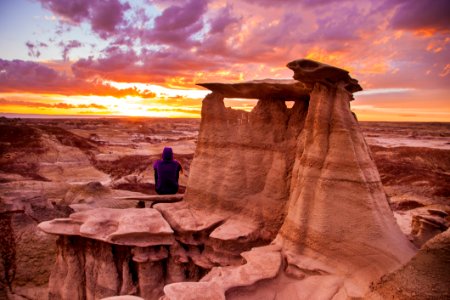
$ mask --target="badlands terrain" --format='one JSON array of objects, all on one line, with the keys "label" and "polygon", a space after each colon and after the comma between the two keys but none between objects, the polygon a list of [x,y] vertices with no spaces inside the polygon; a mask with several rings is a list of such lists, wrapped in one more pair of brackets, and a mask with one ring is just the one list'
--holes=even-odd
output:
[{"label": "badlands terrain", "polygon": [[[72,213],[99,207],[114,208],[131,208],[139,206],[139,197],[155,194],[153,177],[152,162],[159,158],[163,146],[172,146],[177,160],[181,162],[184,170],[180,180],[180,193],[184,192],[191,170],[190,165],[196,148],[200,119],[156,119],[134,118],[112,119],[108,118],[56,119],[16,119],[0,118],[0,299],[43,299],[47,297],[49,276],[56,259],[56,236],[46,234],[36,227],[39,223],[57,218],[66,218]],[[404,235],[418,248],[435,235],[444,231],[449,227],[450,201],[450,123],[404,123],[360,122],[360,127],[369,146],[380,175],[384,190],[396,220]],[[206,274],[200,270],[190,270],[189,279],[196,281]],[[406,271],[390,275],[393,282],[400,282]],[[390,296],[395,288],[380,284],[378,291],[389,289]],[[441,272],[443,282],[448,281],[448,269]],[[274,233],[268,230],[266,244],[273,238]],[[445,292],[436,287],[428,287],[437,289],[435,295]],[[336,214],[341,214],[338,204]]]}]

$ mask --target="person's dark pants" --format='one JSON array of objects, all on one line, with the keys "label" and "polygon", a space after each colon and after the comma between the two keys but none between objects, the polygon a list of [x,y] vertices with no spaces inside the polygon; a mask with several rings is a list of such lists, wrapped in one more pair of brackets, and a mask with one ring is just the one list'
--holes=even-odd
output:
[{"label": "person's dark pants", "polygon": [[178,187],[173,187],[167,188],[167,187],[163,189],[157,189],[156,187],[156,193],[160,195],[165,195],[176,194],[178,191]]}]

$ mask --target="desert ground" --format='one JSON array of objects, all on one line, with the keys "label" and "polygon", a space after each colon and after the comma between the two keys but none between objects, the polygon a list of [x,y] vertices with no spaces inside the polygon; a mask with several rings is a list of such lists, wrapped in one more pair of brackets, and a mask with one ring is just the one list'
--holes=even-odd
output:
[{"label": "desert ground", "polygon": [[[47,119],[20,119],[0,118],[0,298],[13,297],[17,299],[42,299],[47,296],[48,279],[56,256],[55,237],[36,229],[40,222],[68,216],[73,212],[98,207],[123,208],[136,206],[138,201],[123,199],[155,194],[152,163],[159,158],[164,145],[173,147],[176,159],[183,165],[183,172],[180,179],[180,193],[184,191],[189,175],[191,162],[195,152],[200,123],[200,119],[98,118]],[[444,232],[448,227],[449,218],[441,215],[442,211],[450,215],[450,123],[416,123],[360,122],[360,126],[376,163],[390,206],[403,233],[418,247],[439,232]],[[433,229],[429,236],[417,235],[418,224],[424,220],[432,225]]]}]

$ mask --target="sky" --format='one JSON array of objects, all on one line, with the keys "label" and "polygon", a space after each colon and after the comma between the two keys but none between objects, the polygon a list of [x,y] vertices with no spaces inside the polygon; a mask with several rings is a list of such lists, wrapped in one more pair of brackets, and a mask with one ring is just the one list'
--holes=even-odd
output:
[{"label": "sky", "polygon": [[[292,60],[306,58],[333,65],[350,71],[350,75],[359,81],[364,90],[355,94],[355,100],[351,104],[360,121],[421,121],[450,122],[450,0],[229,0],[0,0],[0,114],[16,114],[178,117],[200,117],[201,100],[209,92],[194,84],[200,82],[235,82],[265,78],[288,79],[294,74],[285,65]],[[256,102],[242,99],[226,100],[226,105],[238,109],[250,110]]]}]

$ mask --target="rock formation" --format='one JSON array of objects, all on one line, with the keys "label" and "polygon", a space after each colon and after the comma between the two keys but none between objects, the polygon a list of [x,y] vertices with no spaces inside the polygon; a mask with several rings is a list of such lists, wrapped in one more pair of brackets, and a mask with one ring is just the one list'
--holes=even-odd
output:
[{"label": "rock formation", "polygon": [[122,294],[132,294],[138,291],[143,297],[154,299],[160,296],[164,282],[163,261],[167,256],[167,250],[164,245],[168,246],[174,243],[173,231],[157,210],[149,208],[135,209],[122,209],[100,208],[93,210],[75,213],[66,219],[56,219],[52,221],[42,223],[38,226],[44,231],[62,236],[58,239],[58,251],[55,265],[50,278],[49,295],[51,299],[100,299],[104,297]]},{"label": "rock formation", "polygon": [[[197,148],[192,163],[184,201],[175,203],[161,203],[138,214],[138,209],[113,210],[109,209],[95,210],[74,214],[69,219],[57,220],[39,225],[44,231],[60,235],[58,257],[50,282],[51,296],[55,299],[67,299],[68,291],[93,299],[122,294],[139,295],[147,299],[154,299],[162,293],[163,285],[166,299],[340,299],[363,296],[368,292],[370,283],[407,262],[415,254],[415,249],[399,229],[389,208],[377,170],[350,107],[353,92],[362,90],[357,81],[349,76],[347,71],[308,60],[299,60],[287,64],[295,73],[294,80],[268,80],[231,84],[211,83],[199,84],[213,91],[203,99],[202,116]],[[239,111],[224,107],[224,98],[254,98],[260,100],[251,112]],[[284,101],[294,101],[293,107],[288,109]],[[145,214],[152,214],[155,218],[146,221]],[[101,253],[97,258],[94,251]],[[158,231],[164,227],[164,234]]]},{"label": "rock formation", "polygon": [[39,228],[45,232],[60,236],[57,242],[58,250],[56,261],[50,278],[49,293],[51,299],[97,299],[117,295],[138,294],[146,299],[157,299],[162,296],[163,286],[168,283],[183,281],[198,281],[206,272],[201,266],[200,251],[194,247],[190,247],[177,241],[177,236],[159,212],[151,208],[131,208],[127,209],[100,208],[74,213],[68,218],[57,219],[39,224]]},{"label": "rock formation", "polygon": [[56,237],[45,234],[37,228],[37,223],[44,221],[68,216],[71,211],[69,208],[61,206],[49,204],[45,197],[17,198],[12,198],[2,195],[0,201],[0,299],[41,299],[46,298],[48,280],[55,258],[56,250],[55,243]]},{"label": "rock formation", "polygon": [[[286,260],[278,277],[288,276],[300,279],[293,282],[280,278],[266,298],[286,297],[286,285],[300,298],[305,298],[315,285],[330,283],[335,294],[358,297],[365,293],[371,281],[404,264],[414,253],[414,249],[400,231],[389,208],[376,167],[350,108],[352,93],[361,89],[357,82],[349,76],[347,71],[308,60],[299,60],[287,64],[295,73],[294,78],[304,84],[295,90],[290,85],[288,98],[280,96],[280,84],[258,82],[270,86],[251,113],[239,112],[224,108],[223,97],[235,97],[252,98],[250,90],[254,86],[255,98],[261,89],[256,82],[245,84],[201,84],[214,92],[204,99],[199,142],[192,165],[185,202],[193,207],[210,211],[229,212],[224,223],[212,232],[211,237],[228,223],[239,218],[256,223],[257,240],[271,239],[277,234],[273,243]],[[191,288],[192,284],[176,283],[178,294],[174,295],[171,285],[165,287],[168,299],[175,299]],[[215,284],[231,281],[235,273],[230,272],[224,275],[204,279]],[[291,109],[286,108],[284,100],[296,101]],[[253,254],[254,250],[246,254],[247,261]],[[235,284],[234,295],[237,287],[249,284]],[[242,94],[237,93],[240,87],[244,89]],[[314,282],[308,290],[309,280]],[[264,255],[257,255],[264,261]]]},{"label": "rock formation", "polygon": [[428,214],[417,214],[412,217],[411,227],[412,225],[411,236],[414,244],[420,247],[433,237],[445,231],[450,227],[450,223],[445,219],[449,216],[445,211],[436,209],[428,209]]},{"label": "rock formation", "polygon": [[384,276],[377,283],[373,285],[371,293],[366,296],[369,299],[450,299],[450,277],[448,276],[450,268],[450,230],[446,230],[428,241],[410,261],[398,270]]}]

